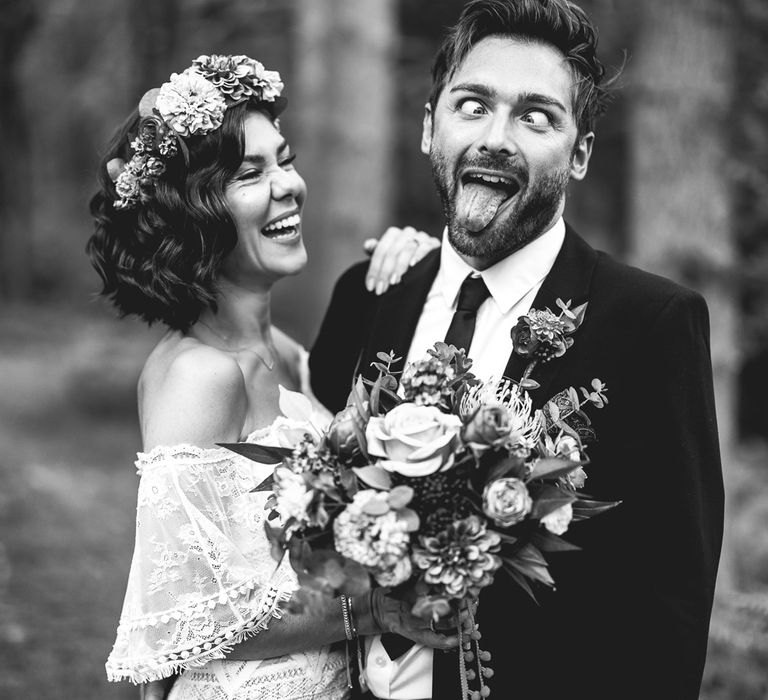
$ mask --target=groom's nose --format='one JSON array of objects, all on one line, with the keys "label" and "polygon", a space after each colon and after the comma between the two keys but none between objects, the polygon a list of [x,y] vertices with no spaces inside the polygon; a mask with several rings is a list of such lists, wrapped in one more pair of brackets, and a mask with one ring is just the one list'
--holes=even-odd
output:
[{"label": "groom's nose", "polygon": [[503,111],[499,110],[491,114],[486,121],[485,127],[480,134],[479,139],[478,147],[481,152],[493,155],[513,155],[517,150],[517,146],[515,142],[513,121],[510,115]]}]

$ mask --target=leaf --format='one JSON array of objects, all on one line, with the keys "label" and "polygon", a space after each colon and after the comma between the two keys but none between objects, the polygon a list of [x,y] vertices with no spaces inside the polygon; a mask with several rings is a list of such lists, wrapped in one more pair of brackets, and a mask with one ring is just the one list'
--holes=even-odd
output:
[{"label": "leaf", "polygon": [[539,604],[528,581],[519,573],[513,568],[507,564],[504,564],[504,569],[509,576],[526,592],[537,605]]},{"label": "leaf", "polygon": [[267,464],[274,464],[279,463],[292,454],[292,450],[287,448],[254,444],[252,443],[215,443],[219,446],[234,452],[252,461]]},{"label": "leaf", "polygon": [[258,492],[269,492],[273,491],[274,487],[274,474],[270,474],[261,482],[257,486],[250,490],[251,493]]},{"label": "leaf", "polygon": [[279,407],[284,416],[290,419],[304,422],[310,422],[312,417],[313,411],[312,403],[308,397],[303,394],[285,389],[282,385],[278,385],[279,391]]},{"label": "leaf", "polygon": [[352,470],[359,479],[367,485],[380,490],[390,490],[392,486],[389,472],[377,465],[370,465],[362,467],[353,467]]},{"label": "leaf", "polygon": [[381,352],[377,352],[376,357],[383,362],[388,364],[394,361],[394,356],[393,352],[387,353]]},{"label": "leaf", "polygon": [[527,391],[531,391],[540,388],[540,384],[536,381],[530,378],[526,378],[519,381],[519,386],[523,389]]},{"label": "leaf", "polygon": [[536,580],[549,586],[553,587],[555,583],[546,565],[533,564],[526,561],[508,560],[509,566],[515,569],[523,575],[531,579]]},{"label": "leaf", "polygon": [[554,552],[579,551],[581,548],[544,529],[533,531],[530,535],[530,541],[540,550],[544,552]]},{"label": "leaf", "polygon": [[[577,498],[576,494],[569,493],[552,485],[544,485],[536,492],[531,494],[534,501],[530,516],[532,518],[538,520],[561,507],[569,503],[573,503]],[[530,492],[534,490],[529,488]]]},{"label": "leaf", "polygon": [[270,525],[268,521],[265,521],[265,532],[270,545],[270,553],[274,560],[279,564],[283,559],[286,549],[286,544],[285,533],[283,529],[279,527],[274,527]]},{"label": "leaf", "polygon": [[530,475],[528,481],[538,479],[546,478],[551,479],[565,475],[577,469],[582,464],[580,462],[558,458],[546,458],[540,459],[536,462]]},{"label": "leaf", "polygon": [[360,425],[354,420],[351,425],[359,449],[365,459],[370,460],[370,457],[367,448],[367,440],[364,432]]},{"label": "leaf", "polygon": [[403,508],[397,512],[398,520],[405,522],[407,532],[417,532],[420,526],[420,520],[418,514],[414,510],[407,508]]},{"label": "leaf", "polygon": [[371,389],[369,406],[370,406],[371,415],[375,416],[379,416],[379,408],[380,394],[382,386],[382,377],[380,376],[374,383]]},{"label": "leaf", "polygon": [[584,319],[587,310],[588,302],[586,302],[570,310],[575,317],[574,322],[577,328],[580,326]]},{"label": "leaf", "polygon": [[399,485],[392,488],[388,496],[388,502],[391,509],[397,510],[405,507],[413,499],[414,493],[414,489],[406,485]]},{"label": "leaf", "polygon": [[519,457],[508,456],[502,459],[491,467],[487,478],[486,483],[501,478],[510,474],[518,479],[524,474],[524,460]]},{"label": "leaf", "polygon": [[583,520],[607,511],[621,504],[623,501],[600,501],[578,498],[573,504],[573,512],[574,520]]},{"label": "leaf", "polygon": [[556,423],[560,418],[560,411],[559,407],[555,401],[549,401],[546,405],[547,410],[550,418],[553,423]]}]

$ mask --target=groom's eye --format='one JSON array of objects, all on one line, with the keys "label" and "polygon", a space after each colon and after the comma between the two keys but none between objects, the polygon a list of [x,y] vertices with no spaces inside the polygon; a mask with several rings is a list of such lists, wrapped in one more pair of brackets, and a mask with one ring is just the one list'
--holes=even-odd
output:
[{"label": "groom's eye", "polygon": [[477,116],[482,115],[487,113],[487,110],[483,103],[476,99],[468,98],[459,103],[458,107],[461,112],[468,115]]}]

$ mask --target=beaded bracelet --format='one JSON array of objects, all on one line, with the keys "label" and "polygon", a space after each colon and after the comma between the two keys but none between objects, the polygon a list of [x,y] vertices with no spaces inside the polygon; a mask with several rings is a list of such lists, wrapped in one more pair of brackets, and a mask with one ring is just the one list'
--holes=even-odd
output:
[{"label": "beaded bracelet", "polygon": [[351,599],[345,595],[341,595],[340,599],[345,632],[346,640],[351,641],[357,637],[357,632],[354,623],[352,612],[352,606]]}]

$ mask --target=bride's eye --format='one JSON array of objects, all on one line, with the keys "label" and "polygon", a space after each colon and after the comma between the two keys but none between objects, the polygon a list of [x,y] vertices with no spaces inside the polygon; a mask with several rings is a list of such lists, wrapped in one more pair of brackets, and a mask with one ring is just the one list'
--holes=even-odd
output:
[{"label": "bride's eye", "polygon": [[462,101],[459,105],[459,110],[466,115],[479,116],[487,113],[487,110],[483,103],[476,99],[469,98]]},{"label": "bride's eye", "polygon": [[293,164],[296,158],[296,154],[292,154],[279,162],[280,167],[284,169],[293,169]]}]

